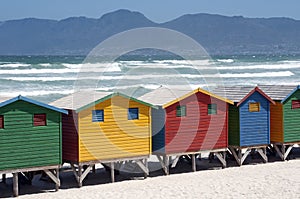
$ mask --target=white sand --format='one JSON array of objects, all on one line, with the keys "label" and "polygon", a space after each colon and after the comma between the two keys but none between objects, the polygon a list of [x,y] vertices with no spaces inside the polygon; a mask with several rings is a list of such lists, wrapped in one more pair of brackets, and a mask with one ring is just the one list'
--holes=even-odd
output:
[{"label": "white sand", "polygon": [[80,188],[61,189],[57,192],[42,193],[36,194],[22,195],[18,198],[45,198],[62,198],[66,199],[83,198],[139,198],[143,199],[148,198],[234,198],[265,198],[269,197],[276,198],[300,198],[300,159],[290,161],[253,165],[247,165],[240,167],[233,167],[220,170],[208,170],[198,171],[194,173],[174,174],[167,176],[150,177],[144,180],[131,180],[113,183],[96,185],[87,185]]}]

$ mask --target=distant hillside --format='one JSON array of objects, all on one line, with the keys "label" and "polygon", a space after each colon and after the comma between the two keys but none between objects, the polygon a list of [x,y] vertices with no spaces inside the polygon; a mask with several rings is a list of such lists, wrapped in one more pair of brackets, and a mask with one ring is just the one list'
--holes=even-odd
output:
[{"label": "distant hillside", "polygon": [[33,18],[0,22],[0,55],[85,55],[100,42],[109,37],[117,33],[134,28],[143,27],[163,27],[173,29],[184,33],[196,40],[207,49],[209,53],[214,54],[299,54],[300,50],[300,21],[287,18],[258,18],[228,17],[219,15],[201,14],[185,15],[171,21],[161,24],[155,23],[146,18],[142,13],[125,10],[119,10],[105,15],[98,19],[94,19],[82,17],[73,17],[58,21],[54,20],[35,19]]}]

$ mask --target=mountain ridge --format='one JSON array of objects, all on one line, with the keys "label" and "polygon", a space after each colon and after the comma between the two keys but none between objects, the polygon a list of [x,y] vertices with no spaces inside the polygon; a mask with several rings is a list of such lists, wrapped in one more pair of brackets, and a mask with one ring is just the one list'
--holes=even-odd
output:
[{"label": "mountain ridge", "polygon": [[112,35],[134,28],[149,27],[154,27],[169,28],[183,33],[189,36],[198,42],[211,54],[296,54],[300,52],[300,21],[291,18],[283,17],[259,18],[249,18],[241,16],[226,16],[215,14],[200,13],[194,14],[186,14],[164,23],[155,23],[139,12],[121,9],[116,11],[104,14],[99,18],[88,18],[83,16],[77,17],[71,17],[59,20],[31,18],[4,21],[0,22],[0,55],[85,55],[99,43]]}]

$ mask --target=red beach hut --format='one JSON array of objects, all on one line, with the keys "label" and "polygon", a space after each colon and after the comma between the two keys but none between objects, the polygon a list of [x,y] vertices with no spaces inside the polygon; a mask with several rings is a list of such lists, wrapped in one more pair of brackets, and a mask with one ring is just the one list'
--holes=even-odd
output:
[{"label": "red beach hut", "polygon": [[161,87],[140,97],[141,100],[154,105],[158,107],[158,109],[152,109],[151,113],[152,123],[152,153],[156,155],[161,163],[166,174],[169,175],[169,164],[173,157],[175,157],[171,167],[175,167],[181,155],[188,157],[192,160],[193,171],[196,170],[195,156],[201,153],[206,152],[214,153],[225,167],[226,165],[225,154],[228,144],[228,104],[233,104],[233,102],[224,98],[220,97],[200,88],[194,90],[174,89],[170,89],[165,87]]}]

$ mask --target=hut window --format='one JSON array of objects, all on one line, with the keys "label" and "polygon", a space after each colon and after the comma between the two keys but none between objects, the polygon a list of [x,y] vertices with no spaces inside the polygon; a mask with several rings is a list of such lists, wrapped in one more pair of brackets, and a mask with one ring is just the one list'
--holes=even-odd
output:
[{"label": "hut window", "polygon": [[129,108],[128,111],[128,120],[134,120],[139,119],[139,109],[137,108]]},{"label": "hut window", "polygon": [[34,126],[46,126],[46,114],[34,114],[33,123]]},{"label": "hut window", "polygon": [[299,109],[300,107],[300,100],[292,100],[292,109]]},{"label": "hut window", "polygon": [[256,102],[257,103],[249,103],[249,112],[259,112],[260,110],[260,103]]},{"label": "hut window", "polygon": [[0,129],[3,129],[4,127],[4,116],[2,115],[0,115]]},{"label": "hut window", "polygon": [[92,113],[92,122],[103,122],[104,120],[104,110],[93,110]]},{"label": "hut window", "polygon": [[186,106],[185,105],[183,106],[177,106],[176,109],[176,117],[182,117],[186,116]]},{"label": "hut window", "polygon": [[208,104],[208,115],[213,115],[217,114],[217,104]]}]

